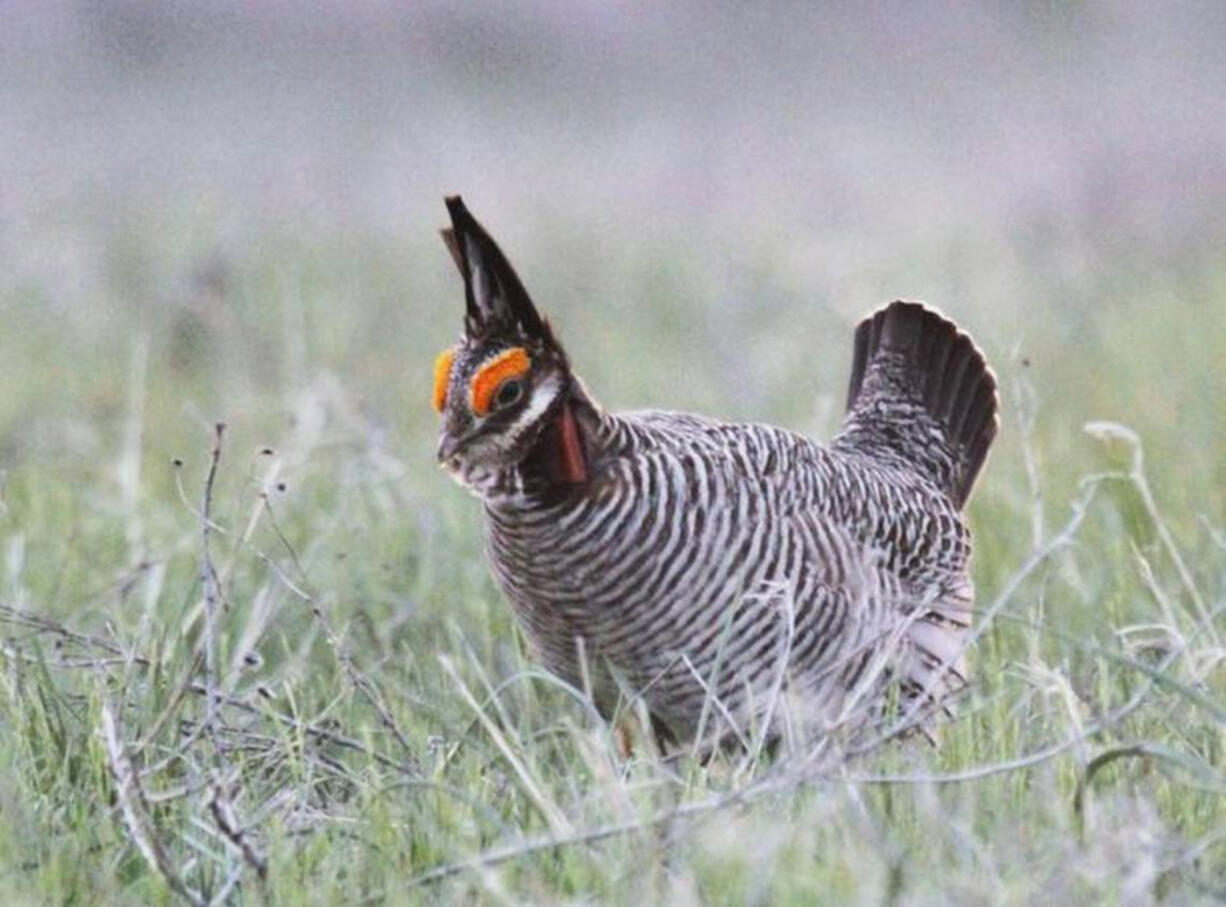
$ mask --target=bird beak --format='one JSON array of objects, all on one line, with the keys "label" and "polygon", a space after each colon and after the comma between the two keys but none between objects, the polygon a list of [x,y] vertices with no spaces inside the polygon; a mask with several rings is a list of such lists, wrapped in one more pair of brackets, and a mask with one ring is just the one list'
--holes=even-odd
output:
[{"label": "bird beak", "polygon": [[445,465],[462,447],[465,439],[446,435],[440,437],[436,452],[439,464]]}]

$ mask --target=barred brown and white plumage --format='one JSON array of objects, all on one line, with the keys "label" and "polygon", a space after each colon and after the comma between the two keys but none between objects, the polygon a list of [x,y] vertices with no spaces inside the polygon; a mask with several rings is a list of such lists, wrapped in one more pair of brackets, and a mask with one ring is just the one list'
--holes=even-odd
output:
[{"label": "barred brown and white plumage", "polygon": [[611,414],[600,407],[572,372],[565,354],[503,255],[457,197],[446,200],[453,222],[443,235],[464,279],[467,307],[462,341],[439,357],[434,402],[444,415],[439,460],[484,501],[488,558],[496,580],[517,613],[527,636],[551,671],[578,687],[587,687],[606,713],[625,695],[641,696],[659,732],[675,739],[707,738],[724,742],[861,723],[880,712],[894,684],[923,717],[964,680],[963,638],[970,623],[969,535],[960,513],[997,429],[995,382],[978,349],[952,323],[918,303],[893,302],[857,329],[847,418],[829,447],[782,429],[756,424],[729,424],[675,411]]}]

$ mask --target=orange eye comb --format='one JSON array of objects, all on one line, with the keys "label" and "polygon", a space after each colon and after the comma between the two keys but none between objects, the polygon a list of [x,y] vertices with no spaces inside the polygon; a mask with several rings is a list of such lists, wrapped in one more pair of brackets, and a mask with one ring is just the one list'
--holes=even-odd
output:
[{"label": "orange eye comb", "polygon": [[509,378],[524,376],[531,368],[531,359],[522,347],[514,347],[498,354],[482,364],[473,377],[470,386],[470,401],[473,412],[478,416],[484,416],[489,413],[495,393],[501,383]]},{"label": "orange eye comb", "polygon": [[454,358],[454,349],[449,348],[440,353],[437,357],[434,364],[434,381],[432,399],[434,408],[441,413],[446,405],[447,390]]}]

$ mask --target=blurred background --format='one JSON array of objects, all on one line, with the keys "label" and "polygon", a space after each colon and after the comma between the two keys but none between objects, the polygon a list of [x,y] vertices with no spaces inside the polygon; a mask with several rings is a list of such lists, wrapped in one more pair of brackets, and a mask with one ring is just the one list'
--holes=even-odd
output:
[{"label": "blurred background", "polygon": [[530,235],[539,220],[567,216],[595,235],[616,228],[689,234],[691,243],[744,244],[763,234],[798,246],[839,235],[846,241],[843,266],[858,244],[1009,224],[1019,233],[1049,225],[1174,244],[1222,223],[1226,11],[1216,2],[1150,5],[1142,2],[889,4],[715,4],[275,2],[9,1],[2,21],[5,254],[52,233],[56,212],[89,210],[99,232],[129,220],[191,214],[231,240],[271,227],[299,237],[365,232],[402,242],[439,218],[438,195],[464,190],[513,237]]},{"label": "blurred background", "polygon": [[1039,401],[1034,430],[1049,461],[1085,458],[1081,423],[1106,417],[1136,424],[1156,453],[1209,480],[1195,492],[1172,476],[1170,492],[1198,501],[1224,484],[1221,350],[1226,334],[1226,6],[1212,2],[724,4],[251,2],[9,0],[0,10],[0,450],[6,470],[101,481],[129,509],[170,487],[169,459],[207,454],[211,423],[225,419],[248,448],[281,443],[293,432],[378,452],[411,494],[449,495],[432,462],[429,363],[459,330],[461,288],[434,230],[444,222],[443,194],[459,192],[506,248],[598,397],[613,406],[698,408],[722,417],[767,419],[821,435],[837,425],[855,320],[895,296],[927,299],[957,318],[985,346],[1002,377],[1007,417],[996,470],[1019,477],[1017,394]]}]

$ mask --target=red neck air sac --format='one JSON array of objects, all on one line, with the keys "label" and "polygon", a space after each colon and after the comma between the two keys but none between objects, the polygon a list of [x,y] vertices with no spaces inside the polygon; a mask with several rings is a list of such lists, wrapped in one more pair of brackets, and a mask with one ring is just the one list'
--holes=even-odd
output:
[{"label": "red neck air sac", "polygon": [[557,414],[545,429],[524,465],[529,472],[551,484],[581,484],[588,480],[587,460],[579,426],[574,414],[573,403],[567,399],[560,407]]}]

